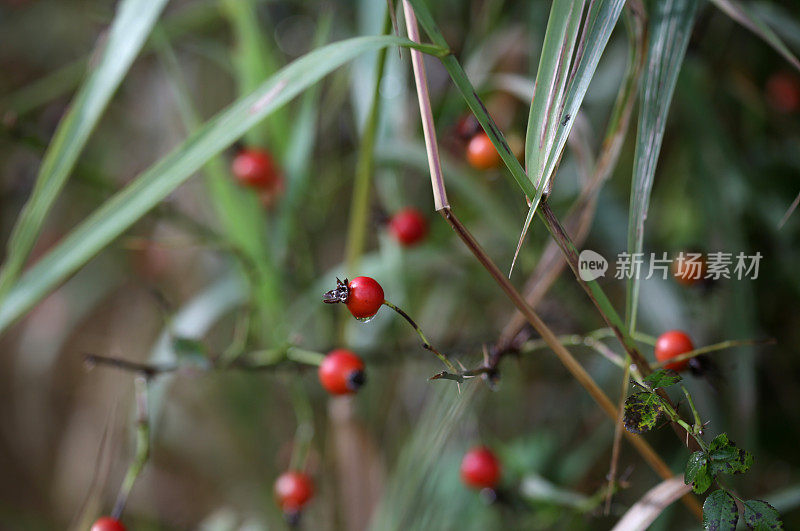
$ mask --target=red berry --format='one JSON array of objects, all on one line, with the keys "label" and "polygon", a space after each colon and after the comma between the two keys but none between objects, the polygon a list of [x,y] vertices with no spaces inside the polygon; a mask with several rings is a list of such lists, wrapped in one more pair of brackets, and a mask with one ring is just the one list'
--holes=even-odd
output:
[{"label": "red berry", "polygon": [[470,141],[467,147],[467,160],[474,168],[484,170],[499,166],[501,162],[500,156],[486,133],[482,132],[475,135]]},{"label": "red berry", "polygon": [[481,446],[472,449],[464,455],[461,465],[461,477],[463,482],[468,486],[479,489],[496,487],[501,475],[501,466],[499,460],[489,448]]},{"label": "red berry", "polygon": [[409,207],[401,210],[394,215],[389,224],[389,228],[397,240],[402,244],[406,246],[411,246],[423,240],[427,234],[428,228],[426,219],[418,210]]},{"label": "red berry", "polygon": [[678,283],[689,286],[699,283],[704,279],[706,272],[706,263],[702,256],[694,257],[687,253],[682,252],[672,263],[672,272],[674,277]]},{"label": "red berry", "polygon": [[348,296],[345,304],[355,318],[369,318],[373,316],[377,313],[384,301],[384,292],[380,284],[370,277],[361,276],[350,280],[348,284]]},{"label": "red berry", "polygon": [[276,481],[274,486],[274,490],[278,503],[282,510],[287,511],[298,511],[311,499],[314,493],[314,486],[310,477],[306,473],[288,471],[281,475]]},{"label": "red berry", "polygon": [[775,109],[783,113],[792,113],[800,109],[800,80],[792,74],[784,72],[779,72],[771,76],[767,81],[765,89],[767,101]]},{"label": "red berry", "polygon": [[95,522],[92,526],[90,531],[126,531],[125,526],[118,520],[108,516],[104,516],[95,521]]},{"label": "red berry", "polygon": [[319,379],[323,387],[330,393],[335,395],[354,394],[365,382],[364,363],[362,359],[351,351],[344,349],[335,349],[327,354],[319,368],[318,373]]},{"label": "red berry", "polygon": [[[662,363],[695,349],[690,338],[684,332],[677,330],[673,330],[664,333],[658,337],[655,347],[655,356],[657,360]],[[677,362],[665,364],[665,368],[674,370],[679,372],[686,369],[689,364],[689,360],[685,360]]]},{"label": "red berry", "polygon": [[243,149],[234,158],[232,164],[232,172],[241,184],[264,191],[274,192],[279,191],[282,186],[282,178],[274,161],[270,154],[264,150],[254,149]]}]

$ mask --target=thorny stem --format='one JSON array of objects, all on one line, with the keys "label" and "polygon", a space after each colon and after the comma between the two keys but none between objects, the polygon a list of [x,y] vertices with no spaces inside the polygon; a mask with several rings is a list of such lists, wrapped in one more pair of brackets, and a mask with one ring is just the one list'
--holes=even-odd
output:
[{"label": "thorny stem", "polygon": [[385,299],[383,304],[392,309],[399,314],[415,329],[423,344],[423,348],[430,351],[435,354],[450,371],[457,372],[457,370],[447,357],[433,346],[428,340],[421,329],[417,324],[405,311]]},{"label": "thorny stem", "polygon": [[[420,61],[414,64],[415,81],[420,104],[420,112],[426,135],[426,145],[431,171],[431,176],[437,209],[471,252],[490,274],[509,298],[554,351],[564,365],[589,393],[608,416],[616,420],[617,411],[615,406],[581,365],[557,339],[553,333],[527,303],[469,232],[460,222],[450,208],[441,202],[436,192],[440,190],[444,192],[444,181],[439,164],[438,147],[435,138],[435,129],[427,130],[426,124],[431,125],[433,120],[424,72],[424,65]],[[664,479],[672,478],[672,472],[659,456],[643,439],[626,432],[625,435],[654,470]],[[402,0],[410,39],[419,42],[419,36],[415,16],[408,0]],[[697,517],[702,518],[702,509],[695,498],[686,495],[684,501]]]},{"label": "thorny stem", "polygon": [[111,515],[114,519],[119,519],[124,509],[130,493],[150,454],[150,432],[148,398],[148,392],[149,376],[145,373],[141,373],[135,380],[135,397],[137,412],[136,453],[133,461],[129,467],[122,484]]},{"label": "thorny stem", "polygon": [[692,412],[695,422],[693,428],[693,432],[698,435],[702,435],[702,427],[703,425],[698,411],[696,408],[691,395],[685,387],[681,386],[683,392],[687,399],[687,401]]},{"label": "thorny stem", "polygon": [[[562,250],[565,259],[572,270],[577,281],[586,292],[590,299],[594,303],[605,322],[611,329],[639,371],[645,376],[649,375],[653,370],[648,362],[639,351],[631,335],[626,332],[626,327],[602,289],[595,281],[586,282],[580,276],[578,266],[578,252],[558,219],[550,208],[547,198],[543,198],[536,213],[542,218],[551,235]],[[688,440],[685,431],[678,422],[673,421],[672,426],[680,440]],[[657,389],[656,392],[664,402],[672,405],[669,397],[663,389]]]}]

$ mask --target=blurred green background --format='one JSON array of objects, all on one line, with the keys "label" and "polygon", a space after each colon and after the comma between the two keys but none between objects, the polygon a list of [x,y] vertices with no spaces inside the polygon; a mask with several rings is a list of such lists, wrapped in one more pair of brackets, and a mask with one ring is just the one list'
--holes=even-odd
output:
[{"label": "blurred green background", "polygon": [[[152,363],[175,358],[174,338],[196,338],[200,357],[236,346],[253,351],[290,341],[320,352],[346,345],[367,359],[369,384],[355,397],[331,399],[319,386],[313,369],[284,364],[268,372],[187,370],[155,379],[152,388],[152,455],[131,496],[124,518],[130,529],[281,529],[285,524],[272,496],[272,482],[288,465],[294,441],[310,439],[307,466],[319,489],[302,522],[312,529],[421,529],[607,529],[659,479],[624,441],[619,469],[625,481],[607,516],[601,511],[615,428],[547,349],[505,358],[496,393],[477,379],[462,386],[427,379],[442,368],[398,317],[385,309],[369,324],[358,323],[342,308],[322,305],[319,298],[341,275],[365,274],[380,280],[389,300],[409,311],[437,347],[470,368],[482,361],[482,345],[494,345],[515,309],[434,210],[408,50],[389,47],[379,93],[379,116],[364,252],[356,272],[344,265],[359,143],[375,86],[376,52],[362,54],[250,130],[240,142],[269,150],[283,167],[288,189],[275,205],[264,209],[253,192],[236,186],[228,169],[234,150],[228,148],[0,336],[0,529],[80,529],[110,508],[134,450],[133,375],[100,366],[88,372],[82,360],[87,352]],[[669,115],[645,232],[645,252],[714,251],[763,255],[757,280],[724,280],[689,289],[671,279],[642,282],[638,330],[654,336],[673,328],[685,329],[699,346],[729,339],[775,338],[776,345],[731,349],[713,354],[725,380],[716,392],[704,379],[686,378],[711,436],[724,431],[757,457],[751,472],[728,483],[745,496],[767,500],[780,510],[789,530],[800,526],[800,460],[795,452],[800,432],[798,279],[800,219],[796,213],[779,225],[800,190],[800,103],[768,89],[777,74],[800,101],[800,75],[770,47],[712,6],[703,4],[698,14]],[[326,2],[172,0],[116,93],[48,215],[28,265],[40,259],[82,219],[185,139],[188,133],[280,68],[320,45],[355,36],[383,33],[387,3],[375,0]],[[115,3],[91,0],[0,1],[0,234],[4,243],[31,192],[44,152],[114,15]],[[523,138],[550,2],[441,1],[428,3],[449,44],[503,132]],[[507,170],[470,169],[453,131],[468,109],[437,59],[426,60],[450,203],[501,269],[511,262],[528,207]],[[603,189],[585,246],[611,259],[625,249],[637,107],[618,163]],[[625,71],[629,44],[620,21],[599,65],[572,135],[596,156]],[[585,334],[605,324],[567,270],[536,308],[558,334]],[[504,463],[504,484],[515,503],[488,505],[459,482],[458,466],[465,449],[480,443],[493,446]],[[550,206],[563,217],[587,181],[585,165],[571,141],[556,175]],[[410,204],[428,215],[431,233],[422,245],[405,249],[392,239],[379,219]],[[792,0],[748,3],[798,54],[800,47],[800,7]],[[614,402],[619,399],[621,371],[588,348],[571,349]],[[511,280],[523,287],[550,238],[534,222]],[[646,437],[678,474],[688,454],[668,428]],[[653,529],[684,529],[699,525],[680,504],[673,504],[654,523]],[[625,283],[608,275],[600,282],[621,313],[625,303]]]}]

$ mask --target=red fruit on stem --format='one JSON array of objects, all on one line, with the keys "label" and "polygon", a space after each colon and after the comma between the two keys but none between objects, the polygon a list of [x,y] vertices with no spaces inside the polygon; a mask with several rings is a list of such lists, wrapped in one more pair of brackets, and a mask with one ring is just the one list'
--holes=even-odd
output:
[{"label": "red fruit on stem", "polygon": [[488,447],[481,446],[472,449],[464,455],[461,464],[461,476],[462,480],[467,486],[478,489],[489,488],[495,488],[501,476],[501,466],[499,461],[492,451]]},{"label": "red fruit on stem", "polygon": [[384,291],[378,282],[369,277],[360,276],[350,281],[346,279],[342,281],[337,278],[337,284],[336,288],[327,292],[323,296],[323,302],[328,304],[345,303],[353,316],[360,319],[366,319],[375,315],[384,302]]},{"label": "red fruit on stem", "polygon": [[389,226],[391,232],[400,243],[405,246],[411,246],[423,240],[427,234],[428,230],[427,220],[418,210],[408,207],[397,212],[390,221]]},{"label": "red fruit on stem", "polygon": [[[681,331],[677,330],[673,330],[664,333],[658,337],[655,347],[655,356],[658,362],[666,362],[689,351],[694,350],[694,346],[688,335]],[[673,363],[668,363],[663,367],[680,372],[689,367],[689,360],[684,360]]]},{"label": "red fruit on stem", "polygon": [[348,286],[348,297],[345,304],[355,318],[370,318],[376,314],[384,302],[384,292],[380,284],[370,277],[360,276],[349,281]]},{"label": "red fruit on stem", "polygon": [[482,132],[475,135],[468,143],[466,156],[468,161],[474,168],[484,170],[493,168],[499,166],[501,162],[500,156],[486,133]]},{"label": "red fruit on stem", "polygon": [[313,497],[314,491],[314,486],[310,477],[306,474],[301,472],[288,471],[277,478],[274,486],[274,490],[278,503],[282,510],[287,511],[297,511],[303,508],[308,501]]},{"label": "red fruit on stem", "polygon": [[778,111],[785,113],[792,113],[800,109],[800,80],[792,74],[785,72],[780,72],[772,75],[767,81],[765,89],[766,94],[766,98],[769,104]]},{"label": "red fruit on stem", "polygon": [[125,526],[118,520],[112,517],[104,516],[95,521],[92,526],[90,531],[126,531]]},{"label": "red fruit on stem", "polygon": [[262,191],[276,192],[282,187],[282,178],[274,161],[270,154],[264,150],[256,149],[242,149],[234,158],[232,164],[232,172],[239,182],[243,185],[256,188]]},{"label": "red fruit on stem", "polygon": [[365,366],[363,360],[351,351],[346,349],[335,349],[328,353],[319,367],[318,376],[323,387],[330,393],[335,395],[354,394],[366,381],[364,370]]}]

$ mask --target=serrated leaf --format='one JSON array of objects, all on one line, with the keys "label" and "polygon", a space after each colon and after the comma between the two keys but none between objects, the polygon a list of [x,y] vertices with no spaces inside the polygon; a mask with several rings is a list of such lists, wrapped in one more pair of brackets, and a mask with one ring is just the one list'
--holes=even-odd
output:
[{"label": "serrated leaf", "polygon": [[707,459],[705,453],[702,451],[696,451],[688,458],[685,470],[684,481],[687,485],[694,482],[697,476],[707,465]]},{"label": "serrated leaf", "polygon": [[657,395],[647,392],[640,392],[629,396],[625,403],[624,414],[624,424],[626,429],[631,433],[640,434],[648,431],[655,427],[662,412],[661,400]]},{"label": "serrated leaf", "polygon": [[676,371],[669,369],[658,369],[646,377],[644,381],[651,389],[662,388],[670,386],[679,382],[683,379]]},{"label": "serrated leaf", "polygon": [[713,482],[713,477],[709,470],[708,465],[697,470],[694,480],[692,483],[692,489],[696,494],[701,494],[707,491],[711,486]]},{"label": "serrated leaf", "polygon": [[724,433],[717,436],[709,445],[710,465],[711,472],[715,474],[719,473],[732,474],[745,473],[751,466],[754,459],[752,454],[738,447],[728,439],[727,434]]},{"label": "serrated leaf", "polygon": [[706,530],[711,531],[735,531],[738,521],[739,516],[735,501],[731,495],[722,489],[718,489],[710,494],[703,505],[703,525]]},{"label": "serrated leaf", "polygon": [[[643,251],[644,229],[656,167],[663,139],[669,108],[688,44],[699,3],[699,0],[660,0],[651,3],[649,49],[642,87],[640,110],[635,149],[628,226],[628,252],[633,256]],[[629,329],[635,330],[641,274],[632,274],[627,283],[626,310]]]},{"label": "serrated leaf", "polygon": [[784,525],[778,511],[767,502],[760,500],[748,500],[743,502],[744,508],[744,521],[748,528],[759,530],[784,530]]}]

